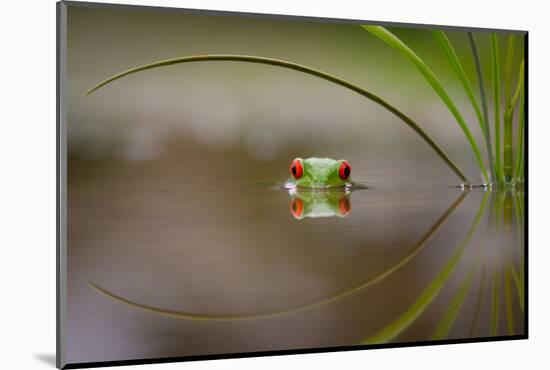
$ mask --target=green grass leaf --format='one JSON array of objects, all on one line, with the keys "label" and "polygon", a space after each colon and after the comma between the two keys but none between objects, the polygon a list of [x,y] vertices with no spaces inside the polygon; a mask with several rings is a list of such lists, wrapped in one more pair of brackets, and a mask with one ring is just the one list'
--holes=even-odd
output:
[{"label": "green grass leaf", "polygon": [[501,142],[500,119],[500,60],[499,53],[498,38],[496,33],[491,33],[490,37],[491,43],[491,54],[492,68],[493,90],[494,108],[495,146],[495,162],[497,182],[503,183],[503,178],[501,158]]},{"label": "green grass leaf", "polygon": [[454,102],[448,94],[442,84],[433,72],[419,56],[402,41],[396,36],[385,28],[380,26],[362,25],[362,27],[382,40],[407,57],[417,68],[425,78],[448,108],[458,123],[467,139],[486,182],[489,181],[487,173],[479,149],[471,132],[466,122],[460,113]]},{"label": "green grass leaf", "polygon": [[491,136],[491,132],[489,122],[488,108],[485,90],[485,82],[478,49],[474,36],[472,32],[468,32],[468,37],[470,46],[476,69],[477,78],[480,92],[482,110],[483,114],[483,121],[485,134],[484,138],[488,155],[491,174],[491,182],[495,182],[496,170]]},{"label": "green grass leaf", "polygon": [[446,34],[441,30],[433,30],[432,32],[436,39],[438,41],[461,83],[468,97],[476,115],[482,133],[485,139],[487,136],[486,129],[483,116],[479,105],[476,99],[471,85],[467,77],[461,62]]}]

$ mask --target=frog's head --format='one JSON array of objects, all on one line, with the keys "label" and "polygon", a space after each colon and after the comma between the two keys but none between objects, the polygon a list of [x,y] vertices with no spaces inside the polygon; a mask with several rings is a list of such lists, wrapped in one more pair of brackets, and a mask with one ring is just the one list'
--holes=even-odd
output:
[{"label": "frog's head", "polygon": [[351,167],[346,160],[335,160],[327,158],[309,158],[307,159],[297,158],[292,161],[290,168],[291,177],[288,181],[298,187],[313,188],[324,188],[343,187],[352,183],[350,176],[351,172]]},{"label": "frog's head", "polygon": [[292,198],[290,206],[290,213],[297,219],[309,218],[340,217],[346,217],[349,213],[351,209],[351,203],[349,194],[341,191],[334,192],[328,191],[314,192],[309,191],[305,192],[299,192],[291,193]]}]

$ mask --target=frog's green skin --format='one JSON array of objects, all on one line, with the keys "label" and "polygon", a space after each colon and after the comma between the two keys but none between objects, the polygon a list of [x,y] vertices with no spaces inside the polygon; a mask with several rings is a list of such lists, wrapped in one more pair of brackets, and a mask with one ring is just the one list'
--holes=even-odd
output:
[{"label": "frog's green skin", "polygon": [[352,185],[351,177],[343,181],[339,176],[339,171],[340,165],[346,160],[335,160],[327,158],[309,158],[307,159],[297,158],[294,160],[300,160],[303,168],[303,173],[300,179],[296,179],[291,175],[287,183],[297,187],[312,188],[323,188],[344,187],[348,185]]},{"label": "frog's green skin", "polygon": [[349,213],[351,209],[350,194],[342,191],[325,191],[319,192],[305,191],[303,192],[291,192],[292,199],[290,207],[291,214],[297,219],[310,218],[335,217],[346,217]]}]

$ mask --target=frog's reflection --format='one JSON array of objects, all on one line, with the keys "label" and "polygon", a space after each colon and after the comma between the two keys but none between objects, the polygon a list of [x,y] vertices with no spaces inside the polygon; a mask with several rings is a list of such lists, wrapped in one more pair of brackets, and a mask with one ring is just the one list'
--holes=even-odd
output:
[{"label": "frog's reflection", "polygon": [[296,191],[294,189],[288,192],[291,197],[290,211],[294,218],[299,220],[305,218],[341,217],[339,218],[347,217],[351,210],[351,206],[350,193],[343,191]]}]

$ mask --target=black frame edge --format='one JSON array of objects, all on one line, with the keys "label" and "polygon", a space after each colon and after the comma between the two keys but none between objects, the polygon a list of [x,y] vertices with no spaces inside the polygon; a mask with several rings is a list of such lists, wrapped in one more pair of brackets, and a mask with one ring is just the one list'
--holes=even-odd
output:
[{"label": "black frame edge", "polygon": [[418,341],[384,344],[343,346],[335,347],[315,348],[269,351],[235,353],[173,357],[142,359],[91,362],[77,363],[70,363],[63,367],[63,369],[74,369],[104,367],[154,364],[213,360],[277,356],[288,355],[314,354],[336,352],[346,352],[362,350],[414,347],[457,344],[471,344],[478,343],[528,339],[526,335],[515,335],[511,336],[506,336],[484,337],[472,339],[458,339],[416,342]]}]

